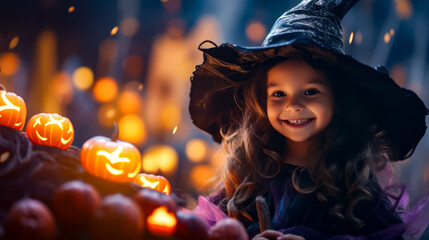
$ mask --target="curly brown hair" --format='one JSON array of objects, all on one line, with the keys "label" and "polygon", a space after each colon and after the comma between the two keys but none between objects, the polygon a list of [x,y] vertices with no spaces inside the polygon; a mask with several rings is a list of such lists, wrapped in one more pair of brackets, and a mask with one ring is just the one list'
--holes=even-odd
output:
[{"label": "curly brown hair", "polygon": [[[376,109],[367,108],[372,105],[364,101],[365,89],[350,85],[346,75],[323,61],[304,56],[304,61],[317,70],[323,73],[333,90],[336,113],[328,127],[317,137],[317,144],[311,144],[312,150],[319,156],[318,160],[311,163],[307,168],[309,174],[314,183],[312,187],[308,188],[301,187],[297,173],[303,168],[296,168],[292,175],[293,185],[298,192],[305,193],[315,193],[319,201],[329,206],[329,214],[341,220],[346,219],[354,223],[356,227],[362,227],[365,223],[354,214],[354,209],[359,201],[370,200],[372,196],[373,184],[368,184],[375,178],[374,173],[382,169],[389,161],[390,154],[388,146],[383,137],[383,132],[378,129],[373,118],[377,113]],[[271,127],[266,112],[266,86],[268,70],[280,61],[285,61],[285,58],[275,58],[265,62],[252,72],[252,77],[235,91],[235,102],[241,111],[229,113],[229,117],[235,121],[228,128],[221,131],[223,138],[222,144],[228,155],[222,176],[225,195],[219,202],[218,206],[230,216],[245,222],[253,221],[250,213],[255,207],[254,202],[255,196],[267,194],[269,181],[279,173],[283,162],[282,156],[285,152],[285,137]]]}]

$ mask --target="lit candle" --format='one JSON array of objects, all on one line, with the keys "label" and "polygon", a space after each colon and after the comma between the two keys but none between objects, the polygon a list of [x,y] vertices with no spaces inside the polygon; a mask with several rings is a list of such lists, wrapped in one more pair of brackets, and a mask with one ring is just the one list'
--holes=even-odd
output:
[{"label": "lit candle", "polygon": [[155,235],[162,236],[170,236],[174,234],[176,230],[177,220],[174,213],[168,212],[166,206],[161,206],[153,211],[153,212],[147,219],[147,227],[150,232]]}]

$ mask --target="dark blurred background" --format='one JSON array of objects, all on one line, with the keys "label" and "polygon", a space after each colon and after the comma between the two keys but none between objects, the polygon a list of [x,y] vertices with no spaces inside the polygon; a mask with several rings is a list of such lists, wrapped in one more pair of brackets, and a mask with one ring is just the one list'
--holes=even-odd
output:
[{"label": "dark blurred background", "polygon": [[[74,145],[81,147],[86,140],[97,135],[110,136],[113,122],[118,122],[120,130],[120,139],[133,143],[140,149],[143,156],[143,171],[164,175],[170,180],[174,190],[192,198],[204,192],[202,187],[207,180],[216,174],[222,164],[224,153],[211,141],[210,137],[193,126],[187,110],[190,83],[189,79],[196,65],[202,63],[202,54],[196,49],[201,41],[209,39],[217,43],[228,42],[243,45],[260,45],[273,23],[284,11],[297,4],[298,0],[89,0],[85,1],[69,0],[16,0],[0,2],[0,81],[7,89],[20,95],[26,102],[28,110],[27,121],[32,115],[42,112],[56,112],[71,119],[75,129]],[[429,2],[422,0],[361,0],[343,19],[344,40],[346,44],[346,53],[369,65],[385,65],[397,83],[413,90],[429,105],[428,99],[429,69],[428,52]],[[429,192],[429,134],[425,135],[412,158],[401,163],[397,174],[408,186],[412,204]]]}]

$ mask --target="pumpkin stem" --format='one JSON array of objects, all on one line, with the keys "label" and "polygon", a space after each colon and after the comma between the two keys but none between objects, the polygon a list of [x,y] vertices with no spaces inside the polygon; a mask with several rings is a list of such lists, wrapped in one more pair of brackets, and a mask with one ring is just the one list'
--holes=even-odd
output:
[{"label": "pumpkin stem", "polygon": [[116,141],[118,140],[119,130],[118,126],[116,122],[113,123],[114,127],[113,134],[112,133],[111,141]]},{"label": "pumpkin stem", "polygon": [[6,91],[6,89],[4,85],[0,84],[0,92],[1,90]]}]

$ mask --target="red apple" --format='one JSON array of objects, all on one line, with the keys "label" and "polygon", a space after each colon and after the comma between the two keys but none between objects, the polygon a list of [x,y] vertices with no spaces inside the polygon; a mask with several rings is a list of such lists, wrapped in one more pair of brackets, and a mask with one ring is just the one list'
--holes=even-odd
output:
[{"label": "red apple", "polygon": [[151,214],[153,210],[161,206],[166,206],[168,211],[171,212],[175,212],[177,209],[177,205],[173,198],[171,196],[164,194],[152,189],[147,188],[143,188],[134,196],[134,200],[139,206],[142,212],[142,215],[146,218]]},{"label": "red apple", "polygon": [[195,214],[189,213],[184,212],[180,210],[176,212],[177,223],[177,227],[176,234],[177,240],[208,240],[208,227],[204,219]]},{"label": "red apple", "polygon": [[209,233],[209,240],[248,240],[248,235],[242,223],[235,219],[231,218],[225,218],[218,222],[213,226],[210,228]]}]

